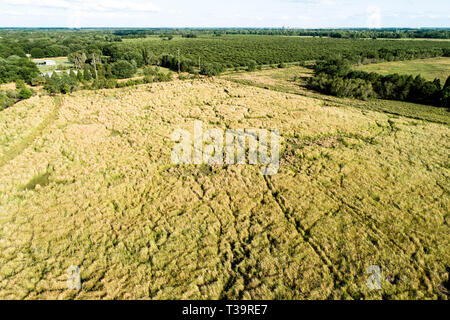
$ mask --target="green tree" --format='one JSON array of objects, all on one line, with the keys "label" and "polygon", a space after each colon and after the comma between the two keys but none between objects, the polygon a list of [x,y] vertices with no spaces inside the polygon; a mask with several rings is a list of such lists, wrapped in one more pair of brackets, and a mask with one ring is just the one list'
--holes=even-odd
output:
[{"label": "green tree", "polygon": [[257,67],[257,65],[256,61],[252,60],[250,60],[247,66],[247,70],[250,72],[255,71]]},{"label": "green tree", "polygon": [[338,76],[342,77],[347,75],[350,72],[351,68],[349,61],[341,58],[334,58],[332,59],[318,62],[315,68],[315,72],[318,74],[323,73],[333,76]]},{"label": "green tree", "polygon": [[450,110],[450,76],[449,76],[446,81],[442,90],[441,97],[441,106]]},{"label": "green tree", "polygon": [[68,60],[73,63],[74,63],[77,69],[81,69],[84,65],[87,59],[87,58],[86,54],[82,51],[77,51],[79,52],[75,52],[68,55]]},{"label": "green tree", "polygon": [[113,63],[111,67],[111,71],[113,75],[120,79],[129,78],[133,76],[136,72],[137,71],[135,66],[129,62],[124,60],[120,60],[119,62]]},{"label": "green tree", "polygon": [[83,78],[85,81],[89,81],[92,80],[92,77],[90,69],[87,65],[85,65],[83,71]]},{"label": "green tree", "polygon": [[215,76],[217,76],[224,71],[224,67],[222,65],[215,63],[209,63],[211,64],[206,64],[202,65],[200,72],[200,74],[205,75],[210,77]]},{"label": "green tree", "polygon": [[30,98],[33,94],[33,91],[31,89],[24,87],[23,87],[18,90],[18,98],[21,99],[26,99]]},{"label": "green tree", "polygon": [[35,48],[31,49],[30,53],[33,58],[44,58],[46,56],[44,50],[40,48]]}]

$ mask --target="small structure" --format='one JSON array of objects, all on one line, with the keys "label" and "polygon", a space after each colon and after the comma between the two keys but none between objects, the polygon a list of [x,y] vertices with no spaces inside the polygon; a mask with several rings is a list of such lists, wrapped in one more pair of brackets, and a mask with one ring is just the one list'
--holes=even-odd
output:
[{"label": "small structure", "polygon": [[34,60],[33,62],[37,64],[39,66],[56,66],[56,64],[55,60]]}]

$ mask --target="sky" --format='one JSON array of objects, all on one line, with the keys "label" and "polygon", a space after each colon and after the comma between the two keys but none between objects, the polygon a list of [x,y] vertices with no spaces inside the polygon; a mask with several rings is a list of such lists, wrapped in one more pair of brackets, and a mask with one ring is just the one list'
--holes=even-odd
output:
[{"label": "sky", "polygon": [[450,0],[379,0],[375,1],[357,0],[152,0],[148,1],[142,0],[0,0],[0,27],[68,27],[72,28],[89,27],[258,27],[321,28],[366,27],[374,28],[387,27],[450,27]]}]

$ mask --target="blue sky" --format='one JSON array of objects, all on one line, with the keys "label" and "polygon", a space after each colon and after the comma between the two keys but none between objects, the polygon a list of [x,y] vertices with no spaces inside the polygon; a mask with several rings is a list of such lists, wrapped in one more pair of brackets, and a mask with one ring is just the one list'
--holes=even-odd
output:
[{"label": "blue sky", "polygon": [[450,27],[450,0],[445,0],[381,0],[375,1],[353,0],[189,0],[36,0],[0,0],[0,27],[281,27],[312,28],[363,27]]}]

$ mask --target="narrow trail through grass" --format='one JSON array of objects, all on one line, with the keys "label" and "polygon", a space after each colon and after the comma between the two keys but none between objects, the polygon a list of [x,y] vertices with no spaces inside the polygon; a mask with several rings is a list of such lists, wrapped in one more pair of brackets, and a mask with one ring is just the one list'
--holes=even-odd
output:
[{"label": "narrow trail through grass", "polygon": [[[293,81],[290,77],[292,73],[291,68],[285,68],[287,69],[257,71],[252,73],[236,73],[233,75],[229,74],[223,77],[225,80],[246,86],[254,87],[266,90],[301,96],[314,99],[322,103],[327,106],[340,107],[349,107],[379,112],[395,116],[399,116],[441,124],[450,125],[450,112],[443,108],[438,108],[433,106],[423,105],[400,101],[376,99],[365,101],[353,99],[345,99],[326,95],[311,91],[305,88],[305,83]],[[303,69],[299,69],[299,75]]]},{"label": "narrow trail through grass", "polygon": [[54,109],[50,113],[38,126],[33,129],[29,135],[24,138],[18,143],[5,152],[5,154],[0,159],[0,168],[2,167],[7,163],[12,160],[23,152],[37,137],[41,135],[44,129],[54,121],[56,120],[60,109],[63,103],[63,96],[55,96],[53,100],[54,102]]}]

